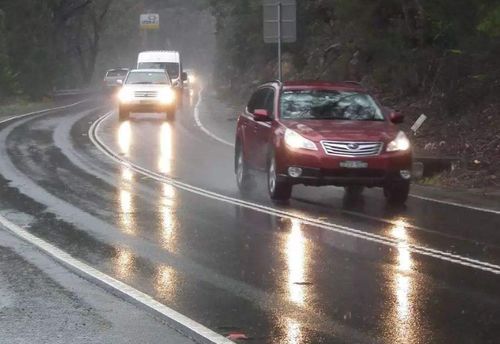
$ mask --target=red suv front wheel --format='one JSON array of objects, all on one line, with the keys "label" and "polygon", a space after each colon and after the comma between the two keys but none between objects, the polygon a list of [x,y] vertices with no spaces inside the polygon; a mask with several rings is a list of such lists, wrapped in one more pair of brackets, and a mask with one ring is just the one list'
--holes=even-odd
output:
[{"label": "red suv front wheel", "polygon": [[271,199],[277,201],[286,201],[290,199],[293,187],[290,183],[279,176],[277,170],[276,160],[274,156],[271,156],[268,163],[267,179],[268,189],[269,194]]}]

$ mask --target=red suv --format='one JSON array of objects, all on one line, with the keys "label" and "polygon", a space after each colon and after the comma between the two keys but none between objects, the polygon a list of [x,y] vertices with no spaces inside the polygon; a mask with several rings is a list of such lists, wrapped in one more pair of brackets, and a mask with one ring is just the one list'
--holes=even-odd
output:
[{"label": "red suv", "polygon": [[387,200],[393,204],[403,204],[407,199],[410,187],[412,154],[409,140],[396,124],[403,122],[403,116],[382,106],[359,83],[347,82],[336,83],[322,82],[285,82],[273,81],[260,86],[252,96],[245,110],[239,117],[237,125],[235,153],[235,170],[239,189],[246,192],[251,186],[251,170],[267,171],[267,187],[272,200],[285,201],[290,198],[293,185],[300,184],[311,186],[333,185],[345,187],[348,193],[360,194],[364,187],[382,187]]}]

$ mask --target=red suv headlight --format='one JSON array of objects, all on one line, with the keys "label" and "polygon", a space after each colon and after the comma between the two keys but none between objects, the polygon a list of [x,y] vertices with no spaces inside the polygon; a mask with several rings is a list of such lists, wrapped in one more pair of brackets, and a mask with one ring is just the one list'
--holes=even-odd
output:
[{"label": "red suv headlight", "polygon": [[284,136],[284,140],[287,147],[294,149],[301,149],[312,150],[317,151],[318,149],[316,145],[313,141],[310,140],[305,138],[291,129],[286,129]]}]

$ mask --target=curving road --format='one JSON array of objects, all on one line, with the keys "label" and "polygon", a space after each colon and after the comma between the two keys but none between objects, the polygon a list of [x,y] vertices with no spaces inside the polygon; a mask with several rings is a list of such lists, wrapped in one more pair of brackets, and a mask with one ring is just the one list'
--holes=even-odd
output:
[{"label": "curving road", "polygon": [[500,334],[500,210],[486,200],[480,205],[458,206],[448,198],[417,189],[404,209],[388,208],[380,190],[367,190],[361,199],[353,200],[345,197],[342,189],[295,187],[292,201],[286,205],[274,205],[265,194],[264,177],[257,175],[253,194],[243,197],[237,192],[233,172],[233,138],[236,114],[208,92],[202,92],[202,98],[192,91],[174,123],[164,123],[160,115],[135,115],[129,122],[119,123],[112,104],[106,99],[96,99],[70,108],[22,118],[1,125],[0,130],[0,208],[5,216],[14,214],[30,232],[98,270],[127,284],[222,335],[243,332],[256,343],[456,343],[497,342]]}]

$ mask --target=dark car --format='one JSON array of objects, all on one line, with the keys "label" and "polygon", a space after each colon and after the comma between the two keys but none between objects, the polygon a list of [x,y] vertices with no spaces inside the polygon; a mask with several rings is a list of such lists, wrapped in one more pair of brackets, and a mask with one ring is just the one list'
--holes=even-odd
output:
[{"label": "dark car", "polygon": [[267,171],[267,183],[270,196],[273,200],[289,200],[294,185],[301,184],[312,186],[332,185],[345,187],[348,192],[359,193],[366,187],[382,187],[389,202],[395,204],[403,204],[409,195],[412,161],[412,154],[409,140],[396,124],[403,122],[403,116],[382,106],[360,84],[349,82],[332,83],[328,82],[281,82],[275,81],[260,86],[251,97],[247,107],[239,117],[237,124],[235,155],[235,169],[238,187],[245,192],[250,186],[251,170]]}]

